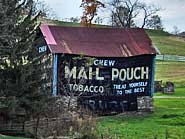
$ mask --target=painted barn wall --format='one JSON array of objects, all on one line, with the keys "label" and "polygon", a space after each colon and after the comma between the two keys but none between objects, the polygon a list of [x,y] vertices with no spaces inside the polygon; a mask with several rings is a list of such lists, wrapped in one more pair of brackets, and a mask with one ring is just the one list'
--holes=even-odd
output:
[{"label": "painted barn wall", "polygon": [[[128,85],[130,81],[131,82],[147,82],[148,84],[143,93],[139,93],[139,95],[136,95],[136,93],[133,93],[129,95],[125,95],[109,96],[105,97],[102,93],[98,98],[96,95],[91,95],[97,93],[87,93],[85,94],[85,98],[83,97],[80,101],[81,104],[86,105],[93,105],[89,103],[94,103],[93,109],[97,109],[95,107],[99,107],[98,109],[104,109],[104,111],[109,110],[113,110],[119,107],[118,111],[121,111],[122,109],[129,110],[137,110],[137,96],[150,96],[148,97],[153,96],[154,91],[154,87],[155,65],[155,55],[141,55],[141,56],[122,58],[97,58],[87,57],[96,60],[97,59],[106,60],[115,60],[118,62],[116,66],[116,68],[126,68],[128,67],[133,68],[131,67],[148,66],[149,68],[149,78],[146,80],[138,80],[126,81]],[[65,57],[61,54],[54,54],[53,57],[53,96],[57,96],[57,94],[64,95],[62,89],[61,91],[62,86],[61,88],[57,82],[63,83],[61,84],[65,86],[69,84],[69,83],[65,81],[64,77],[65,75],[65,71],[64,67],[66,63],[69,63],[69,70],[70,70],[75,66],[77,67],[75,68],[80,68],[83,64],[84,63],[80,60],[76,60],[76,62],[74,62],[73,57],[74,59],[78,56],[72,55],[65,55]],[[96,80],[92,80],[92,81],[88,80],[86,84],[89,86],[106,86],[107,83],[103,81]],[[111,78],[111,76],[106,73],[111,73],[111,69],[114,67],[106,67],[100,66],[100,72],[104,67],[105,69],[104,73],[100,73],[100,76],[100,77],[105,76]],[[119,106],[113,106],[109,107],[106,101],[110,101],[110,103],[119,103]],[[113,81],[107,81],[112,84],[111,87],[114,84],[124,84],[121,82],[115,82],[111,83]],[[118,93],[119,89],[117,90],[112,88],[112,94]],[[88,65],[87,68],[88,68],[92,66],[93,71],[98,66],[92,65]],[[124,103],[127,101],[130,102],[127,104],[121,104],[124,100]],[[75,80],[70,81],[70,83],[72,83],[76,82],[76,78]],[[129,105],[129,109],[123,106],[125,105]],[[135,104],[132,108],[131,104]],[[97,103],[98,103],[101,102],[101,104],[96,104]],[[113,105],[115,104],[110,104]]]}]

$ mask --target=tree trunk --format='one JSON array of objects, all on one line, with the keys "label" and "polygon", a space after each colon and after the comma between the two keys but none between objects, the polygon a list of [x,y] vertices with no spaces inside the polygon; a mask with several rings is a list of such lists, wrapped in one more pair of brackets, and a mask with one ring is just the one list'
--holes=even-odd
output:
[{"label": "tree trunk", "polygon": [[32,127],[35,128],[34,131],[35,132],[34,135],[34,139],[38,139],[38,129],[40,121],[40,117],[41,116],[37,115],[35,126],[36,127]]}]

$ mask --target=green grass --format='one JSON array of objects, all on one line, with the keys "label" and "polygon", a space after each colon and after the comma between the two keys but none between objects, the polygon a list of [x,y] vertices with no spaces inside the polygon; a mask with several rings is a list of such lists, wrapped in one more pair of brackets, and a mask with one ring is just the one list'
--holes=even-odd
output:
[{"label": "green grass", "polygon": [[171,62],[157,61],[156,66],[156,73],[155,80],[162,80],[163,82],[164,83],[168,81],[174,82],[176,87],[185,87],[185,62]]},{"label": "green grass", "polygon": [[164,94],[159,92],[155,93],[155,96],[162,96],[175,97],[185,97],[185,88],[175,88],[175,93],[173,94]]},{"label": "green grass", "polygon": [[[99,134],[103,133],[110,136],[115,137],[115,139],[119,138],[122,139],[153,139],[155,138],[160,139],[164,139],[166,135],[166,130],[169,134],[169,138],[172,139],[185,139],[185,99],[178,99],[172,98],[174,99],[156,99],[154,100],[155,104],[155,111],[154,113],[143,116],[132,116],[134,115],[126,116],[115,116],[105,117],[101,118],[98,124],[98,132]],[[185,87],[184,90],[185,92]]]},{"label": "green grass", "polygon": [[157,36],[170,36],[172,35],[167,32],[161,30],[157,30],[147,29],[145,30],[149,36],[154,36],[152,37]]},{"label": "green grass", "polygon": [[16,137],[5,136],[0,134],[0,139],[30,139],[28,138]]},{"label": "green grass", "polygon": [[[83,26],[79,23],[71,22],[60,21],[56,20],[42,19],[41,20],[40,19],[41,23],[46,24],[56,25],[60,26],[69,27],[81,27]],[[97,27],[101,28],[102,26],[102,28],[109,27],[105,25],[103,25],[93,24],[92,27]]]},{"label": "green grass", "polygon": [[171,35],[168,33],[163,31],[151,30],[146,30],[146,31],[155,45],[156,45],[162,54],[174,55],[178,55],[185,56],[185,40],[181,38]]}]

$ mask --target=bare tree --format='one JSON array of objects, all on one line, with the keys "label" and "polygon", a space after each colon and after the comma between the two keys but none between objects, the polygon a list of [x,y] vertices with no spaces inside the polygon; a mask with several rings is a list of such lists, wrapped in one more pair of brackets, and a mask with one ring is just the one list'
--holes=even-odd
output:
[{"label": "bare tree", "polygon": [[162,22],[160,16],[156,15],[154,15],[147,21],[146,25],[147,27],[152,29],[159,30],[163,30],[163,27]]},{"label": "bare tree", "polygon": [[97,24],[101,24],[103,21],[104,20],[100,17],[97,17],[95,20],[96,25]]},{"label": "bare tree", "polygon": [[51,7],[50,8],[48,4],[47,6],[47,3],[43,0],[37,0],[36,2],[35,0],[35,4],[34,2],[36,9],[37,10],[41,11],[41,16],[45,18],[52,19],[53,20],[58,19],[57,15],[56,14]]},{"label": "bare tree", "polygon": [[132,20],[137,17],[138,13],[139,14],[140,5],[141,5],[139,1],[138,3],[138,0],[133,1],[135,2],[131,2],[131,0],[127,0],[129,1],[125,1],[126,8],[128,9],[128,14],[127,23],[127,27],[131,28],[129,27],[131,27]]},{"label": "bare tree", "polygon": [[111,19],[112,17],[112,26],[121,27],[126,27],[127,25],[128,10],[126,7],[123,7],[121,6],[115,10],[115,11],[116,12],[112,11]]},{"label": "bare tree", "polygon": [[133,0],[112,0],[109,4],[111,7],[111,12],[113,21],[111,22],[116,22],[116,24],[120,23],[122,27],[127,27],[129,28],[133,26],[133,21],[138,15],[140,11],[139,12],[141,5],[141,3],[137,0],[131,1]]},{"label": "bare tree", "polygon": [[69,18],[70,23],[71,22],[78,23],[80,22],[80,18],[78,17],[73,17]]},{"label": "bare tree", "polygon": [[173,26],[173,33],[174,35],[178,35],[180,31],[177,26]]},{"label": "bare tree", "polygon": [[144,14],[143,18],[143,22],[141,28],[144,28],[147,22],[151,16],[157,13],[160,9],[154,5],[148,5],[145,3],[138,0],[113,0],[109,3],[109,7],[111,12],[112,24],[113,26],[124,27],[130,28],[131,27],[135,27],[135,25],[134,20],[140,15]]},{"label": "bare tree", "polygon": [[158,7],[157,7],[154,5],[146,5],[144,2],[141,6],[141,8],[144,12],[143,22],[141,28],[144,28],[147,22],[151,16],[155,14],[162,9]]}]

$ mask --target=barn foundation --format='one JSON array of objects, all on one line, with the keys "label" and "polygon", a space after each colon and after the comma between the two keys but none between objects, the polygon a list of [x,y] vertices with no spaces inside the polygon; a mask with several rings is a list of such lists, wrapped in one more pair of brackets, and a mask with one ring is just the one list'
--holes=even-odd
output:
[{"label": "barn foundation", "polygon": [[137,98],[138,111],[141,112],[153,112],[154,110],[154,106],[153,101],[154,103],[153,97],[147,96],[142,96]]}]

